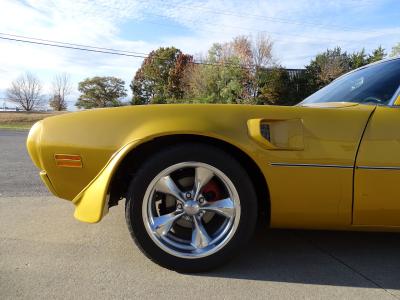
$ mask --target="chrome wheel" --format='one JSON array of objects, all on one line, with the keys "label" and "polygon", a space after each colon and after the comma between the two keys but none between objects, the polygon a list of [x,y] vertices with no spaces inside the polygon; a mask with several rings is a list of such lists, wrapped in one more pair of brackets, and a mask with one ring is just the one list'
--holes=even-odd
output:
[{"label": "chrome wheel", "polygon": [[234,235],[239,224],[241,210],[239,197],[235,187],[232,182],[222,171],[208,164],[197,162],[183,162],[171,166],[159,173],[151,182],[145,192],[142,207],[142,215],[145,227],[147,232],[156,245],[166,252],[177,257],[194,259],[211,255],[224,247]]}]

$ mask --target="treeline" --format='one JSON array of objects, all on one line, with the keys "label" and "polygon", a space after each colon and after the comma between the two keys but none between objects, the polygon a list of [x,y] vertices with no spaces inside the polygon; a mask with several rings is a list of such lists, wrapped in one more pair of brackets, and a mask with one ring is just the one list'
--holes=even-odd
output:
[{"label": "treeline", "polygon": [[[122,101],[127,95],[124,80],[113,77],[94,77],[85,79],[78,84],[80,95],[75,105],[79,108],[88,109],[92,108],[117,106],[129,104],[136,105],[174,103],[234,103],[292,105],[297,103],[343,74],[349,71],[382,59],[388,56],[383,48],[379,47],[370,53],[366,53],[365,49],[351,53],[343,51],[339,46],[319,54],[302,70],[289,70],[280,65],[274,55],[273,42],[265,35],[261,34],[254,38],[247,36],[239,36],[226,43],[215,43],[206,54],[195,58],[174,47],[160,48],[151,52],[144,60],[141,66],[136,72],[130,84],[132,95],[130,103]],[[13,81],[7,92],[7,99],[17,104],[24,110],[28,111],[40,108],[46,101],[55,110],[67,110],[66,98],[72,93],[71,79],[67,74],[56,75],[51,85],[51,96],[42,95],[42,86],[38,78],[27,72]],[[390,56],[400,55],[400,43],[393,47]]]},{"label": "treeline", "polygon": [[360,52],[348,53],[337,47],[317,55],[304,70],[288,70],[278,64],[276,59],[273,55],[273,43],[264,35],[259,35],[256,39],[246,36],[240,36],[227,43],[221,44],[217,43],[212,46],[205,57],[201,57],[195,60],[191,55],[185,54],[180,50],[173,47],[165,48],[160,48],[150,53],[136,73],[130,85],[133,95],[131,104],[176,103],[233,103],[291,105],[295,104],[348,71],[382,59],[387,56],[382,46],[367,54],[363,48]]},{"label": "treeline", "polygon": [[62,73],[55,75],[51,84],[51,88],[50,95],[44,95],[42,82],[33,74],[29,72],[26,72],[13,81],[7,91],[7,100],[14,103],[19,106],[19,108],[26,111],[41,110],[48,105],[55,111],[62,111],[67,109],[67,103],[66,99],[73,91],[70,77],[67,73]]}]

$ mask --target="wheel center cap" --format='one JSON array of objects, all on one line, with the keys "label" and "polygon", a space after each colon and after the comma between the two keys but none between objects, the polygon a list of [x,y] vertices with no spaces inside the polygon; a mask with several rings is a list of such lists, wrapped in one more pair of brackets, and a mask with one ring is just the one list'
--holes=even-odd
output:
[{"label": "wheel center cap", "polygon": [[186,214],[191,215],[196,215],[199,211],[199,206],[197,202],[193,200],[188,200],[190,201],[185,202],[184,207],[183,207]]}]

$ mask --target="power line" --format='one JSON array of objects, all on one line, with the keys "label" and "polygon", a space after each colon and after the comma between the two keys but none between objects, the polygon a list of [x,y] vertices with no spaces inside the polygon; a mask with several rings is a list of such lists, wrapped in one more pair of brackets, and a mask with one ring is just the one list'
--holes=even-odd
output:
[{"label": "power line", "polygon": [[12,41],[28,43],[32,44],[49,46],[54,47],[70,49],[84,51],[100,53],[107,54],[117,55],[130,57],[141,58],[146,58],[147,56],[123,53],[110,51],[100,50],[90,49],[82,47],[78,47],[63,45],[53,44],[49,43],[32,41],[19,39],[15,38],[9,38],[0,36],[0,39]]},{"label": "power line", "polygon": [[[61,48],[74,50],[91,52],[114,55],[137,58],[147,59],[146,58],[150,57],[144,53],[122,50],[93,46],[63,42],[56,41],[43,39],[32,37],[2,33],[0,32],[0,37],[0,39],[17,42],[28,43],[30,44],[47,46]],[[192,64],[225,67],[229,66],[241,68],[246,69],[254,68],[259,66],[252,64],[248,64],[247,66],[239,65],[227,62],[217,63],[210,63],[199,61],[195,61],[191,61]],[[153,56],[161,60],[168,60],[168,58]],[[20,37],[25,39],[15,38],[11,37]],[[8,37],[1,36],[2,35],[10,36]],[[314,57],[312,56],[306,56],[309,57]]]},{"label": "power line", "polygon": [[[0,33],[0,35],[4,35],[10,37],[15,37],[11,38],[0,37],[2,39],[7,39],[11,41],[16,41],[29,43],[34,44],[39,44],[43,45],[69,49],[78,50],[101,53],[108,54],[125,56],[139,58],[144,58],[148,57],[146,53],[134,51],[121,50],[117,49],[109,48],[87,45],[65,42],[51,40],[5,33]],[[276,32],[261,30],[256,32],[272,34],[281,36],[283,35],[299,37],[303,37],[309,39],[324,39],[329,41],[349,43],[350,42],[354,43],[354,41],[347,41],[343,40],[320,37],[315,37],[307,36],[299,34],[295,34]],[[252,31],[252,28],[245,28],[243,27],[226,25],[226,27],[229,27],[237,29]],[[174,27],[178,27],[171,24],[160,23],[148,21],[146,20],[145,22],[157,24],[165,26]],[[208,64],[203,62],[192,62],[198,64]],[[153,15],[161,17],[166,17],[161,15],[153,14]],[[205,29],[202,30],[212,32],[218,32]],[[28,39],[31,41],[21,40],[18,38]],[[217,25],[219,24],[207,22],[207,24],[212,24]],[[200,8],[202,7],[195,6],[195,8]],[[36,42],[38,41],[43,42],[43,43]],[[185,7],[182,4],[181,7]],[[232,12],[226,12],[230,14]],[[274,39],[275,40],[281,40],[279,39]],[[188,21],[192,22],[193,25],[193,21]]]},{"label": "power line", "polygon": [[20,38],[38,41],[45,42],[54,43],[58,44],[71,46],[78,47],[90,48],[95,49],[108,51],[124,53],[139,55],[146,55],[147,57],[147,53],[138,52],[122,50],[101,47],[88,45],[79,44],[63,42],[59,41],[44,39],[19,35],[10,34],[6,33],[0,32],[0,35],[12,37],[16,38]]},{"label": "power line", "polygon": [[[0,36],[0,39],[17,42],[29,43],[30,44],[48,46],[75,50],[107,54],[123,56],[127,57],[140,58],[144,59],[150,57],[148,56],[140,55],[124,53],[111,51],[99,50],[94,49],[90,49],[83,47],[78,47],[63,45],[58,45],[60,44],[42,42],[36,41],[19,39],[15,38],[4,37]],[[241,68],[249,68],[244,66],[239,66],[235,64],[229,63],[223,62],[225,63],[220,64],[201,62],[192,61],[191,63],[199,65],[220,66],[224,67],[225,66],[229,66]],[[161,60],[168,60],[168,58],[156,57]],[[256,65],[250,65],[250,67],[254,66]],[[68,43],[63,43],[66,44]]]},{"label": "power line", "polygon": [[164,8],[171,8],[169,9],[182,8],[195,9],[199,10],[206,11],[213,14],[222,15],[232,16],[240,18],[244,17],[262,20],[275,23],[291,24],[295,25],[312,26],[318,26],[323,29],[330,30],[335,29],[339,29],[344,31],[363,32],[372,32],[369,30],[359,30],[358,28],[347,26],[346,27],[334,24],[326,24],[315,22],[302,22],[294,20],[282,18],[271,17],[255,14],[251,14],[245,13],[239,14],[235,12],[231,11],[223,10],[216,10],[203,7],[205,6],[185,5],[177,5],[171,6],[163,5]]},{"label": "power line", "polygon": [[[44,39],[5,33],[0,33],[0,35],[7,36],[9,37],[0,37],[0,39],[48,46],[84,51],[123,56],[138,58],[145,58],[149,57],[146,53],[140,52],[123,50],[87,45],[65,42]],[[307,22],[301,22],[280,18],[276,18],[259,15],[249,14],[244,14],[240,15],[231,11],[217,10],[213,10],[200,6],[175,5],[175,6],[169,8],[193,8],[208,11],[215,14],[230,15],[237,17],[243,17],[243,16],[281,22],[282,21],[297,25],[321,25],[325,26],[324,24]],[[261,30],[259,31],[255,30],[253,31],[283,36],[288,36],[303,37],[309,39],[324,39],[330,41],[349,43],[350,42],[354,43],[354,41],[350,41],[335,39],[320,37],[314,37],[297,34],[284,33]],[[252,31],[253,29],[244,27],[225,25],[228,27],[244,30]],[[165,26],[176,27],[171,24],[159,23],[148,21],[146,20],[145,22],[157,24]],[[219,64],[215,64],[193,61],[194,64],[215,65],[221,66]],[[149,13],[152,15],[165,18],[166,16]],[[219,25],[216,23],[207,22],[207,24]],[[215,32],[220,32],[203,29],[204,31]],[[188,20],[193,24],[195,22]],[[229,63],[225,63],[225,65],[230,65]]]}]

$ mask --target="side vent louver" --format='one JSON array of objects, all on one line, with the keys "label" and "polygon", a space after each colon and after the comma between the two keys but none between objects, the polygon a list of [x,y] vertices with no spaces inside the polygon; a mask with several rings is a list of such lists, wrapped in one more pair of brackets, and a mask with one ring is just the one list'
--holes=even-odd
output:
[{"label": "side vent louver", "polygon": [[269,124],[265,123],[261,123],[260,126],[260,131],[262,136],[269,141],[271,141],[270,127]]},{"label": "side vent louver", "polygon": [[284,150],[299,151],[304,150],[303,125],[302,119],[249,119],[247,122],[249,136],[267,150]]}]

